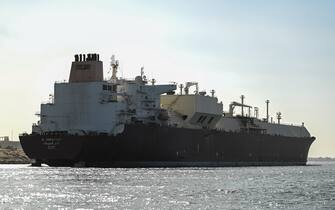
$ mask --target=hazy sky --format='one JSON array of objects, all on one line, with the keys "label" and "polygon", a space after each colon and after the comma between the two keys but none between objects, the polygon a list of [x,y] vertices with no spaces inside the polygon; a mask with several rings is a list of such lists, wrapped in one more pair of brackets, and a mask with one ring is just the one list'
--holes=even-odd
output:
[{"label": "hazy sky", "polygon": [[148,78],[155,78],[159,83],[174,82],[199,81],[201,90],[215,89],[226,110],[231,101],[238,100],[241,93],[246,96],[246,103],[260,107],[260,116],[265,117],[265,100],[270,99],[270,113],[274,118],[276,112],[281,111],[283,115],[283,122],[299,124],[303,122],[317,140],[311,147],[310,156],[335,156],[335,131],[334,127],[335,85],[335,1],[318,0],[258,1],[246,0],[216,1],[204,0],[174,1],[170,0],[134,1],[97,1],[26,1],[0,0],[0,7],[0,136],[13,134],[14,141],[18,139],[18,134],[25,131],[30,132],[32,123],[39,119],[33,114],[38,112],[40,103],[47,100],[49,93],[53,93],[53,82],[68,79],[71,62],[75,53],[99,53],[105,67],[105,76],[108,76],[109,57],[115,53],[121,64],[119,75],[128,78],[139,74],[142,65]]}]

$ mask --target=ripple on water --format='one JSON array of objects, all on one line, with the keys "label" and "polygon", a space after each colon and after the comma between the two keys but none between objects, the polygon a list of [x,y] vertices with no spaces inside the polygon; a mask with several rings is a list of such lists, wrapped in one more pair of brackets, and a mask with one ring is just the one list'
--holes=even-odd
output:
[{"label": "ripple on water", "polygon": [[276,209],[285,209],[289,208],[298,209],[335,208],[335,162],[324,164],[320,162],[312,166],[302,167],[251,167],[229,168],[186,168],[168,169],[164,168],[152,169],[121,169],[77,168],[57,168],[45,167],[37,168],[24,165],[0,165],[0,208],[38,209],[43,208],[94,208],[117,209],[124,208],[137,209],[141,208],[148,209],[169,209],[174,208],[183,209],[261,209],[265,208]]}]

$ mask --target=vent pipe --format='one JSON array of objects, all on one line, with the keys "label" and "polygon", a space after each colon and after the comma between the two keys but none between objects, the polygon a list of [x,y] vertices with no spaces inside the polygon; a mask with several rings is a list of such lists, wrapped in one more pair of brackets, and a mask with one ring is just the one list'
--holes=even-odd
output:
[{"label": "vent pipe", "polygon": [[282,113],[280,112],[275,113],[277,114],[278,125],[279,123],[280,125],[280,120],[282,119],[282,115],[281,117]]},{"label": "vent pipe", "polygon": [[245,96],[243,95],[241,95],[240,99],[241,97],[241,112],[243,118],[244,115],[244,102]]},{"label": "vent pipe", "polygon": [[211,91],[211,96],[214,97],[215,91],[213,88]]},{"label": "vent pipe", "polygon": [[179,85],[180,91],[180,95],[184,94],[183,93],[183,91],[184,85],[182,84]]},{"label": "vent pipe", "polygon": [[259,108],[258,107],[254,107],[254,114],[255,118],[258,118],[259,110]]},{"label": "vent pipe", "polygon": [[264,101],[266,102],[266,117],[268,123],[269,121],[269,105],[270,101],[268,100]]}]

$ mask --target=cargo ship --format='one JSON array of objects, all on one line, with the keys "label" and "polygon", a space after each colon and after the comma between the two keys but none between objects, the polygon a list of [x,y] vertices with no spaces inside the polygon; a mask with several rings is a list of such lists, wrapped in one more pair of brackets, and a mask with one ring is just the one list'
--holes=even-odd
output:
[{"label": "cargo ship", "polygon": [[38,166],[45,163],[50,166],[111,167],[211,167],[234,166],[268,166],[305,165],[310,147],[315,138],[311,136],[304,124],[296,126],[281,123],[281,112],[277,113],[276,123],[269,116],[269,100],[266,101],[267,113],[265,118],[259,118],[259,108],[245,104],[245,97],[241,95],[241,102],[231,102],[227,111],[223,111],[223,105],[215,95],[215,91],[211,90],[208,95],[205,91],[199,91],[198,82],[187,82],[183,84],[157,84],[154,79],[148,80],[144,74],[143,67],[136,79],[125,79],[117,76],[119,62],[112,55],[110,68],[112,72],[111,78],[104,79],[103,72],[103,64],[98,54],[76,54],[72,63],[68,82],[55,82],[54,87],[54,94],[50,96],[50,102],[41,104],[39,115],[40,120],[32,126],[32,132],[20,134],[19,138],[23,149],[27,156],[33,160],[33,165]]}]

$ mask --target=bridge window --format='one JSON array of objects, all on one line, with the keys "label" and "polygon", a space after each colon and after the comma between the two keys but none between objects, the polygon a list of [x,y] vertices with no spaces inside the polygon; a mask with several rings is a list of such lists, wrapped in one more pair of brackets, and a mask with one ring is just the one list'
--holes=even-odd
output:
[{"label": "bridge window", "polygon": [[112,91],[112,86],[108,85],[105,85],[105,83],[102,87],[103,90]]}]

